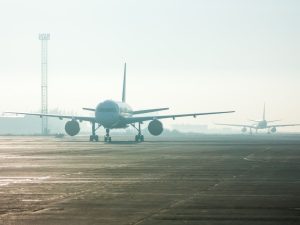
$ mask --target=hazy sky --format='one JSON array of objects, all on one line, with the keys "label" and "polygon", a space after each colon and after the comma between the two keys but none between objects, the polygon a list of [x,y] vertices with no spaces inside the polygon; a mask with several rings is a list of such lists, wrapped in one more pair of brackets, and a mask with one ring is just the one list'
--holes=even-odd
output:
[{"label": "hazy sky", "polygon": [[[37,111],[40,107],[40,42],[37,35],[41,32],[48,32],[52,34],[49,43],[49,107],[75,111],[79,114],[86,114],[80,107],[94,107],[97,103],[106,99],[121,100],[123,62],[128,62],[127,102],[135,109],[154,107],[170,107],[172,113],[218,111],[235,109],[238,113],[229,115],[202,117],[198,119],[179,119],[175,121],[169,120],[166,124],[181,123],[243,122],[249,118],[256,119],[261,118],[263,103],[267,102],[267,115],[269,119],[282,119],[286,122],[300,122],[300,1],[296,0],[156,0],[48,0],[0,0],[0,77],[0,110]],[[300,130],[292,127],[284,130]]]}]

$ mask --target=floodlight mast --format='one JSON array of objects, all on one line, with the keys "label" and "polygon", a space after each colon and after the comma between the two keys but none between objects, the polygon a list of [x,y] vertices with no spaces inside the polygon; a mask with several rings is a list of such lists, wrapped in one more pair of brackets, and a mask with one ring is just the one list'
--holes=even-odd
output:
[{"label": "floodlight mast", "polygon": [[[50,34],[48,33],[42,33],[40,34],[39,35],[39,39],[41,42],[41,113],[44,114],[48,114],[48,40],[50,40]],[[48,118],[46,117],[42,117],[42,122],[41,131],[42,135],[47,135],[49,134],[48,123]]]}]

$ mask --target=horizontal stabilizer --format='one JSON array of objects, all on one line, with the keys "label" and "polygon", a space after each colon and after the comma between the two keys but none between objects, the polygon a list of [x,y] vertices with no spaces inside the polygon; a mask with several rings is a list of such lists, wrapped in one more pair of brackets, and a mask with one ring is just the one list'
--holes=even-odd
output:
[{"label": "horizontal stabilizer", "polygon": [[95,111],[95,109],[91,108],[81,108],[84,110],[91,111]]},{"label": "horizontal stabilizer", "polygon": [[278,122],[282,120],[273,120],[271,121],[266,121],[269,123]]},{"label": "horizontal stabilizer", "polygon": [[143,114],[147,113],[161,111],[170,109],[168,108],[157,108],[155,109],[151,109],[143,110],[133,111],[132,114]]},{"label": "horizontal stabilizer", "polygon": [[256,120],[248,119],[248,121],[255,122],[255,123],[259,123],[260,121],[261,120]]},{"label": "horizontal stabilizer", "polygon": [[133,117],[127,118],[125,119],[127,124],[138,123],[151,120],[162,119],[172,118],[174,120],[178,117],[192,117],[196,118],[197,116],[208,115],[218,114],[231,113],[236,112],[234,111],[225,111],[221,112],[214,112],[200,113],[182,114],[167,115],[155,116],[149,116],[137,117]]}]

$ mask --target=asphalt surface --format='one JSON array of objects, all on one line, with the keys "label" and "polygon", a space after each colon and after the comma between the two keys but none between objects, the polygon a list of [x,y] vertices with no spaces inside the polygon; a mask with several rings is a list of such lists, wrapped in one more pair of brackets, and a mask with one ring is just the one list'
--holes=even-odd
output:
[{"label": "asphalt surface", "polygon": [[40,225],[81,224],[129,224],[133,225],[172,224],[271,224],[300,224],[300,136],[281,137],[279,134],[273,137],[227,136],[211,136],[195,137],[197,138],[161,138],[137,144],[126,140],[109,143],[89,143],[84,137],[59,139],[38,137],[0,137],[0,224],[10,225],[29,224]]}]

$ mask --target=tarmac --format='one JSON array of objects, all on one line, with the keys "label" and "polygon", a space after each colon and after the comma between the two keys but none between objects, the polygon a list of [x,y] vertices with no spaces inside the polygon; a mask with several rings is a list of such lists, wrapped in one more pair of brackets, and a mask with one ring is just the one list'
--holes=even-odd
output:
[{"label": "tarmac", "polygon": [[300,224],[300,135],[249,136],[237,135],[205,135],[197,137],[186,137],[146,139],[145,143],[134,143],[132,137],[113,137],[115,141],[111,143],[91,143],[84,137],[56,139],[52,137],[0,137],[0,224],[11,225],[29,224],[34,225],[115,224],[145,225],[162,224],[166,225],[197,224],[273,224]]}]

